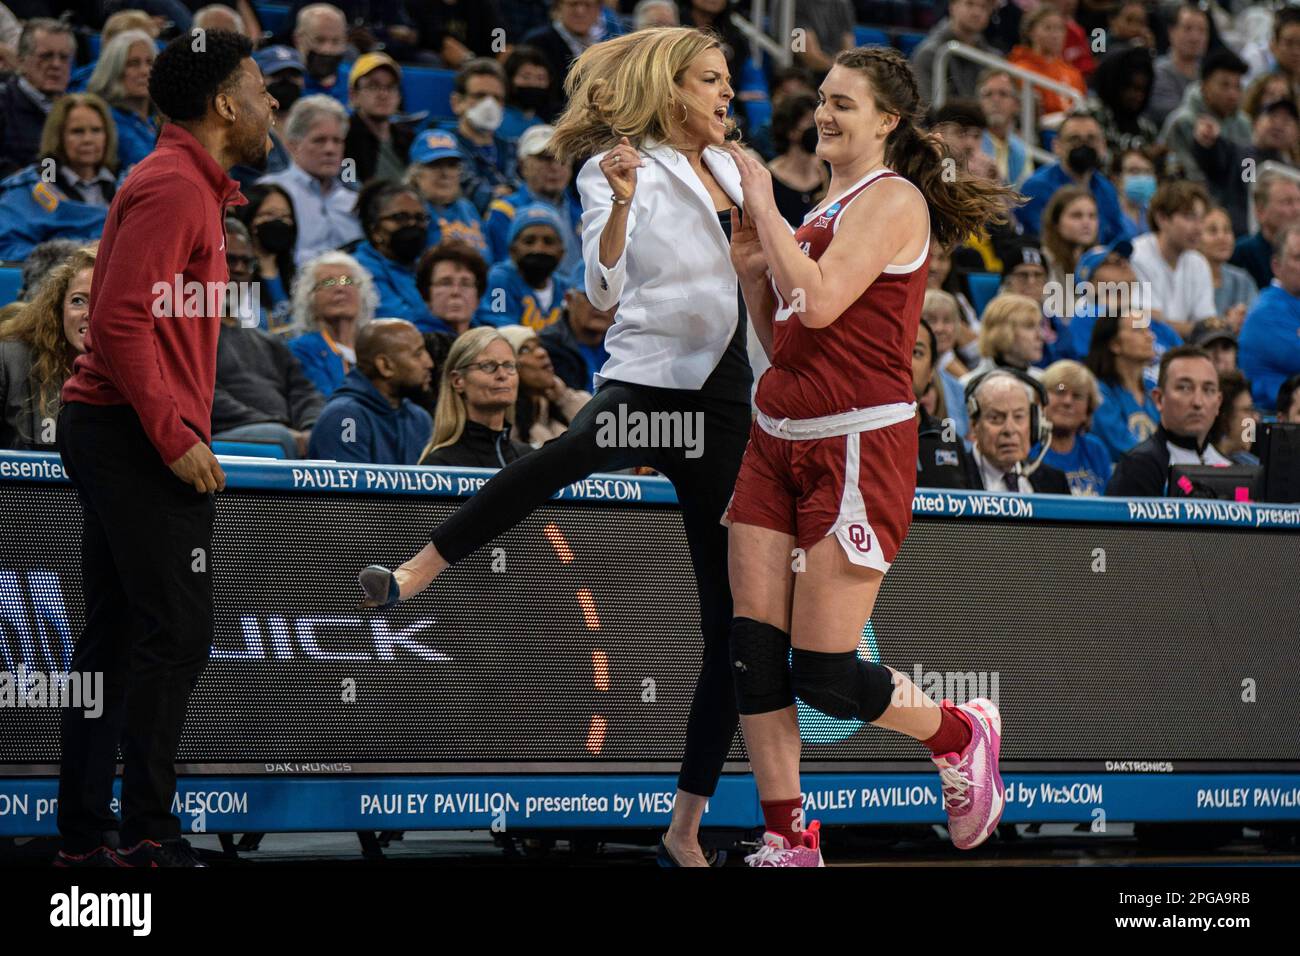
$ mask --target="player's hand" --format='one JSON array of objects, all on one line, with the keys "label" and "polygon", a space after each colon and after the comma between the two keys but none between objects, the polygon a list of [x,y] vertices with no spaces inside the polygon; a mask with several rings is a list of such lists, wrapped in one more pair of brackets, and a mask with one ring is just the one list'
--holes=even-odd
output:
[{"label": "player's hand", "polygon": [[224,490],[225,486],[225,473],[209,447],[202,442],[196,442],[184,455],[169,466],[175,475],[201,493],[207,493]]},{"label": "player's hand", "polygon": [[610,150],[600,162],[600,167],[610,186],[615,197],[620,201],[630,200],[635,192],[637,181],[636,170],[642,166],[642,159],[625,135],[616,146]]},{"label": "player's hand", "polygon": [[756,159],[735,142],[729,142],[724,146],[731,154],[739,170],[746,214],[746,218],[756,221],[763,216],[777,212],[773,191],[771,173],[763,163]]},{"label": "player's hand", "polygon": [[733,207],[731,213],[732,228],[730,250],[731,260],[738,277],[742,282],[761,280],[767,269],[767,261],[755,226],[749,217],[745,217],[740,209]]}]

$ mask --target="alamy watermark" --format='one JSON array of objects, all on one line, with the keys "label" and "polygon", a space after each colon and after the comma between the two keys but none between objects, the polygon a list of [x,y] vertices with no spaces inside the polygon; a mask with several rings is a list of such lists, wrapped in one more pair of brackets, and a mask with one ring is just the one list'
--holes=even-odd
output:
[{"label": "alamy watermark", "polygon": [[704,412],[661,411],[649,412],[636,409],[629,410],[626,404],[620,403],[615,411],[602,411],[596,415],[597,426],[596,443],[601,448],[684,448],[685,458],[700,458],[703,453]]},{"label": "alamy watermark", "polygon": [[[936,703],[946,699],[959,703],[975,698],[985,698],[999,705],[999,673],[995,671],[975,671],[955,672],[926,670],[923,664],[915,663],[912,675],[907,675],[917,691]],[[898,707],[918,706],[918,702],[911,699],[912,693],[907,683],[896,683],[892,703]]]},{"label": "alamy watermark", "polygon": [[260,282],[202,282],[195,280],[186,280],[183,274],[177,273],[171,281],[160,280],[152,286],[153,299],[151,308],[154,318],[184,317],[188,318],[229,316],[237,318],[246,327],[259,325]]},{"label": "alamy watermark", "polygon": [[73,672],[28,670],[26,665],[20,665],[16,671],[0,671],[0,708],[25,709],[58,708],[72,707],[83,710],[87,718],[98,718],[103,712],[104,701],[103,684],[104,676],[102,672]]}]

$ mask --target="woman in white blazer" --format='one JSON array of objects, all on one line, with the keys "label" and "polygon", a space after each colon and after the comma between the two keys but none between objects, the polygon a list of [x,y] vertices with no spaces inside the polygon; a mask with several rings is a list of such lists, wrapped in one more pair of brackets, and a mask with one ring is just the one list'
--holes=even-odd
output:
[{"label": "woman in white blazer", "polygon": [[[586,159],[578,176],[587,295],[598,309],[619,308],[605,341],[610,357],[596,378],[597,392],[564,434],[502,470],[455,514],[432,532],[430,545],[394,572],[373,565],[360,574],[368,606],[385,606],[421,593],[441,571],[515,525],[561,488],[590,474],[648,464],[672,480],[677,491],[697,582],[704,647],[701,672],[691,707],[672,823],[659,848],[662,865],[718,864],[722,855],[702,853],[697,830],[707,798],[712,795],[739,724],[727,648],[732,607],[728,582],[726,532],[719,522],[733,489],[749,430],[752,375],[747,359],[746,316],[730,254],[730,218],[743,199],[735,160],[721,147],[734,128],[726,113],[733,94],[726,61],[716,38],[688,27],[644,30],[595,45],[578,57],[566,82],[570,105],[558,123],[549,148],[562,159]],[[632,427],[638,422],[649,427],[639,435]]]}]

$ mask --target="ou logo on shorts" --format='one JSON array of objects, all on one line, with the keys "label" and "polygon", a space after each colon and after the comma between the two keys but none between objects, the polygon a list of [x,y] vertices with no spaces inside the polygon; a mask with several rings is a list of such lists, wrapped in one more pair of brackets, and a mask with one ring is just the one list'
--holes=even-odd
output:
[{"label": "ou logo on shorts", "polygon": [[862,524],[856,523],[852,523],[846,526],[850,541],[860,553],[869,553],[872,548],[871,535]]}]

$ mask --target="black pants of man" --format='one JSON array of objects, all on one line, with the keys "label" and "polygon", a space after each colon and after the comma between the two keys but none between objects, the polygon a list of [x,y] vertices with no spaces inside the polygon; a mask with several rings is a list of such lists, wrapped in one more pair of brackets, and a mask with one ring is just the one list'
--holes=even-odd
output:
[{"label": "black pants of man", "polygon": [[62,759],[57,820],[67,851],[81,853],[105,843],[118,826],[110,807],[119,743],[123,762],[121,845],[128,848],[145,839],[159,841],[180,837],[180,822],[171,812],[176,788],[175,756],[191,693],[208,659],[213,637],[213,596],[210,561],[214,510],[214,496],[198,492],[175,476],[148,439],[133,408],[69,403],[60,413],[56,439],[65,469],[77,490],[84,516],[81,561],[86,620],[72,658],[71,671],[103,673],[105,703],[101,716],[91,719],[78,709],[66,708],[62,715]]},{"label": "black pants of man", "polygon": [[[732,605],[727,562],[727,530],[719,523],[732,493],[749,434],[751,416],[748,402],[726,402],[687,391],[608,381],[580,412],[565,433],[502,469],[453,515],[432,532],[431,538],[442,557],[454,563],[512,527],[566,485],[597,472],[647,465],[663,473],[676,488],[696,580],[704,647],[701,668],[687,723],[684,753],[677,786],[684,791],[709,798],[713,794],[739,723],[729,652]],[[601,443],[602,414],[618,417],[621,404],[626,415],[672,413],[703,416],[701,455],[689,458],[684,448],[628,447]]]}]

